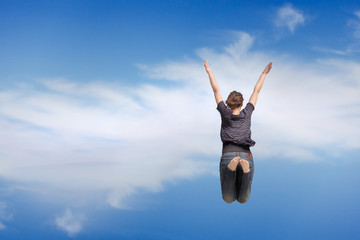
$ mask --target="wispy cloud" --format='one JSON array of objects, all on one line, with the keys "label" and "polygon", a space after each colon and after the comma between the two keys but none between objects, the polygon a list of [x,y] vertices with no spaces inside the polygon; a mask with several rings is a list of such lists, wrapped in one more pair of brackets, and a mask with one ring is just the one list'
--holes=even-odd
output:
[{"label": "wispy cloud", "polygon": [[289,31],[293,33],[297,27],[304,24],[305,22],[305,17],[301,10],[295,8],[290,4],[285,4],[284,6],[278,9],[277,14],[275,20],[275,25],[278,27],[285,27],[289,29]]},{"label": "wispy cloud", "polygon": [[320,47],[313,47],[313,50],[320,52],[327,53],[329,53],[337,55],[345,56],[351,54],[351,51],[347,50],[343,51],[345,50],[332,49],[330,48]]},{"label": "wispy cloud", "polygon": [[351,37],[348,45],[341,48],[330,48],[322,46],[319,46],[313,47],[313,50],[320,52],[327,53],[344,56],[354,56],[360,52],[359,46],[360,32],[360,11],[354,11],[351,19],[348,19],[347,24],[348,29]]},{"label": "wispy cloud", "polygon": [[254,42],[254,37],[253,37],[247,33],[243,32],[233,32],[233,36],[235,40],[235,41],[224,48],[226,53],[227,53],[237,60],[240,60],[239,57],[246,57],[246,55],[248,51],[252,46]]},{"label": "wispy cloud", "polygon": [[6,225],[1,221],[8,221],[12,219],[13,215],[8,212],[8,207],[7,203],[3,202],[0,202],[0,230],[6,229]]},{"label": "wispy cloud", "polygon": [[360,10],[354,12],[355,16],[357,16],[360,20]]},{"label": "wispy cloud", "polygon": [[64,213],[61,215],[56,217],[55,219],[55,223],[58,228],[59,229],[66,232],[69,236],[73,236],[80,232],[82,230],[83,226],[84,216],[82,215],[77,214],[73,214],[71,210],[67,209],[66,209]]},{"label": "wispy cloud", "polygon": [[347,24],[349,24],[347,25],[353,29],[353,36],[358,39],[360,39],[360,10],[356,11],[355,10],[354,14],[356,18],[354,19],[349,20]]},{"label": "wispy cloud", "polygon": [[[94,191],[107,192],[105,201],[113,207],[124,208],[124,199],[140,188],[150,191],[160,191],[164,182],[195,177],[205,173],[215,172],[215,162],[198,160],[192,156],[196,154],[213,155],[220,151],[216,130],[217,114],[213,112],[214,117],[204,123],[194,121],[193,113],[197,111],[197,116],[211,112],[211,105],[204,104],[204,99],[195,103],[187,96],[193,91],[189,86],[184,89],[170,89],[149,85],[144,85],[131,89],[124,89],[119,86],[103,84],[76,84],[63,80],[42,80],[36,83],[41,85],[41,90],[23,84],[17,89],[0,92],[2,118],[0,124],[3,137],[0,141],[2,152],[2,176],[8,179],[14,179],[26,182],[38,182],[57,188],[71,189],[76,193],[86,193]],[[198,71],[202,73],[201,65]]]}]

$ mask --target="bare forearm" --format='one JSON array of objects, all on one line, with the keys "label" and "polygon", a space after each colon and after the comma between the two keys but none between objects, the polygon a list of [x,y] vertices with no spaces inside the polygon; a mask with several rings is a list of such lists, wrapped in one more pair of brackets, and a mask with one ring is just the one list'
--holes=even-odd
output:
[{"label": "bare forearm", "polygon": [[251,102],[254,106],[256,105],[259,93],[262,87],[267,74],[269,73],[272,67],[272,62],[270,62],[266,67],[262,73],[256,84],[254,88],[254,90],[250,98],[249,102]]},{"label": "bare forearm", "polygon": [[209,77],[210,83],[214,93],[216,93],[220,91],[220,89],[218,83],[213,74],[210,69],[209,71],[207,71]]},{"label": "bare forearm", "polygon": [[223,100],[220,91],[219,86],[208,64],[206,60],[205,61],[204,66],[207,73],[209,77],[210,83],[213,90],[215,99],[217,104]]},{"label": "bare forearm", "polygon": [[266,73],[263,72],[259,78],[254,88],[254,92],[255,92],[259,93],[263,85],[264,81],[266,77]]}]

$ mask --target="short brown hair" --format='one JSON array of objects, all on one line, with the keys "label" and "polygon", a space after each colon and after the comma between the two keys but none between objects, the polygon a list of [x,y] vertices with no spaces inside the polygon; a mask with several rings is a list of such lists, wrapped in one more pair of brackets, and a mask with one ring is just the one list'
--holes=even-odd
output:
[{"label": "short brown hair", "polygon": [[232,91],[229,95],[226,101],[226,103],[229,108],[233,110],[233,109],[241,107],[243,103],[243,97],[241,93],[236,91]]}]

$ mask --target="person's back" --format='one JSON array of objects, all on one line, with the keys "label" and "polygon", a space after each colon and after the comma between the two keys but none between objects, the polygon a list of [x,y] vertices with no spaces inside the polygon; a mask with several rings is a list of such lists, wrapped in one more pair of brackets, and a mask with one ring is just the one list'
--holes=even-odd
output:
[{"label": "person's back", "polygon": [[[251,103],[247,103],[246,107],[240,111],[239,115],[234,115],[232,110],[225,105],[223,101],[218,103],[217,109],[221,115],[222,124],[221,125],[221,139],[223,143],[231,142],[240,145],[254,146],[256,142],[251,139],[251,120],[252,112],[254,111],[254,107]],[[230,98],[233,93],[242,94],[235,91],[233,91],[230,95]]]}]

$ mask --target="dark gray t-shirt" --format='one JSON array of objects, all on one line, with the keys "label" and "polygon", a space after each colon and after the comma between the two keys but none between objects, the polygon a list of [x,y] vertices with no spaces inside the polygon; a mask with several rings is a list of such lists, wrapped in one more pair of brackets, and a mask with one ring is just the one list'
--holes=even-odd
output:
[{"label": "dark gray t-shirt", "polygon": [[238,145],[254,146],[256,142],[251,139],[251,129],[250,131],[251,123],[251,117],[253,110],[254,112],[254,107],[252,103],[247,103],[246,107],[242,109],[239,115],[234,115],[232,110],[226,107],[223,101],[218,103],[217,109],[220,113],[222,122],[221,125],[221,132],[220,132],[222,143],[232,143]]}]

